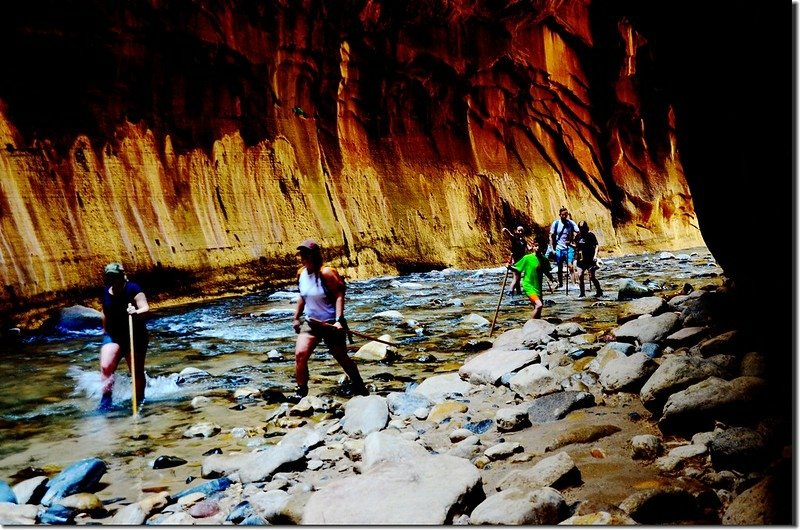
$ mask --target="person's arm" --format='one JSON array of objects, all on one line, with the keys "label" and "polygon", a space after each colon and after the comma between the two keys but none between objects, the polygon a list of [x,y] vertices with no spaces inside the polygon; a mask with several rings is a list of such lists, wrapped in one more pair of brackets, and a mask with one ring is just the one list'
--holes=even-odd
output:
[{"label": "person's arm", "polygon": [[508,236],[509,237],[513,237],[512,233],[505,227],[503,227],[501,231],[503,234]]},{"label": "person's arm", "polygon": [[303,314],[305,303],[304,299],[301,294],[299,297],[298,295],[298,300],[294,315],[292,324],[294,329],[296,333],[300,333],[301,322],[300,318]]},{"label": "person's arm", "polygon": [[129,304],[127,310],[128,314],[132,315],[135,314],[141,314],[145,313],[149,311],[149,305],[146,298],[145,293],[141,291],[134,296],[135,308],[133,304]]},{"label": "person's arm", "polygon": [[341,329],[345,327],[343,325],[345,306],[345,295],[344,282],[336,269],[329,267],[324,267],[321,271],[322,278],[330,292],[336,297],[334,302],[335,310],[335,321],[334,326]]},{"label": "person's arm", "polygon": [[594,245],[594,254],[592,258],[593,262],[597,263],[596,262],[599,256],[599,243],[596,237],[596,235],[592,234],[593,241]]}]

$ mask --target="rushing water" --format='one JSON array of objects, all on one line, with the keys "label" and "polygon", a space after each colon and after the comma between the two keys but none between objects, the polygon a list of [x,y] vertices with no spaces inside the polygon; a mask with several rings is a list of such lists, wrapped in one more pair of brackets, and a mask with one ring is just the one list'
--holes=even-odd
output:
[{"label": "rushing water", "polygon": [[[170,445],[184,427],[202,421],[230,422],[237,402],[232,395],[237,388],[250,387],[288,392],[293,386],[294,332],[290,324],[298,293],[296,288],[284,291],[266,292],[161,310],[154,304],[148,326],[151,338],[146,364],[147,379],[146,400],[137,428],[149,433],[148,452]],[[60,466],[87,455],[105,456],[119,454],[130,425],[130,383],[123,360],[117,374],[113,400],[120,410],[105,417],[94,413],[99,399],[99,353],[102,335],[99,329],[76,333],[59,332],[27,339],[0,354],[0,426],[0,479],[10,480],[24,467]],[[377,337],[387,333],[397,345],[397,359],[383,363],[357,361],[366,382],[379,394],[403,390],[436,372],[455,371],[467,357],[488,346],[489,325],[474,314],[492,322],[506,271],[503,267],[477,270],[446,270],[348,282],[346,314],[352,329]],[[697,288],[721,273],[707,249],[701,248],[672,253],[678,258],[661,260],[656,253],[604,259],[598,274],[606,296],[578,298],[577,285],[546,295],[543,317],[552,321],[578,320],[589,332],[602,332],[615,326],[618,286],[620,278],[632,278],[653,287],[674,291],[687,282]],[[310,363],[312,393],[335,393],[344,373],[323,347],[318,347]],[[493,336],[522,325],[530,316],[530,305],[525,297],[503,295]],[[226,405],[200,414],[189,403],[196,395],[218,396]],[[400,311],[403,320],[375,317],[388,310]],[[178,375],[189,366],[207,373]],[[252,421],[264,421],[263,408],[259,408]],[[357,346],[367,342],[355,336]],[[242,415],[238,423],[247,424]]]}]

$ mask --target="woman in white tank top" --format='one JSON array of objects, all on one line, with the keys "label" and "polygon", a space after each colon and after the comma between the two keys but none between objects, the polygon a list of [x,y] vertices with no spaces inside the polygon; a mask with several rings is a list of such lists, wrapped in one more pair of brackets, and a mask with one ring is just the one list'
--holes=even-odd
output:
[{"label": "woman in white tank top", "polygon": [[290,397],[290,401],[298,401],[307,395],[309,378],[308,361],[311,354],[320,341],[324,341],[333,357],[337,360],[349,377],[354,394],[363,395],[369,394],[355,363],[347,354],[344,311],[344,282],[336,270],[330,267],[323,267],[321,249],[314,240],[305,240],[297,247],[303,266],[299,279],[300,294],[293,320],[293,326],[297,335],[295,358],[295,374],[297,386],[295,395]]}]

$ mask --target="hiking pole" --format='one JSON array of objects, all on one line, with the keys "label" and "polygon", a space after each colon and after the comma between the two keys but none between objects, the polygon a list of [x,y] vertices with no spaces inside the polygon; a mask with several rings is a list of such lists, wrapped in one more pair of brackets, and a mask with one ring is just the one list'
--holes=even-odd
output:
[{"label": "hiking pole", "polygon": [[493,320],[490,328],[489,337],[491,337],[494,329],[499,310],[502,299],[503,298],[504,290],[510,270],[510,268],[507,268],[504,277],[499,298]]},{"label": "hiking pole", "polygon": [[132,315],[128,314],[129,333],[130,343],[130,361],[131,367],[132,389],[132,413],[135,417],[138,413],[136,381],[136,369],[135,356],[134,341],[133,322]]},{"label": "hiking pole", "polygon": [[547,280],[550,293],[553,294],[554,294],[554,289],[552,283],[549,278],[544,278]]},{"label": "hiking pole", "polygon": [[[370,340],[391,346],[397,347],[396,343],[389,342],[348,328],[349,329],[343,330],[354,335]],[[308,318],[309,322],[316,325],[337,329],[334,325],[328,323],[314,318]]]}]

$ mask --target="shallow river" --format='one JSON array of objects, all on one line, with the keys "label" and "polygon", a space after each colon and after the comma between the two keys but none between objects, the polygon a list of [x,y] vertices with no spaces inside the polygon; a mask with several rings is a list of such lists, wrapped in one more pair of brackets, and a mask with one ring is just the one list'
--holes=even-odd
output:
[{"label": "shallow river", "polygon": [[[180,477],[149,476],[142,470],[132,482],[131,470],[148,468],[155,456],[167,454],[198,460],[181,436],[187,427],[210,420],[226,430],[262,424],[268,410],[264,400],[236,400],[233,392],[242,386],[288,393],[293,387],[294,333],[290,323],[297,296],[297,288],[285,291],[267,292],[166,309],[153,305],[148,326],[151,338],[146,364],[147,380],[146,401],[137,419],[130,416],[130,383],[123,360],[113,389],[117,410],[105,416],[94,413],[99,397],[98,355],[101,343],[100,330],[32,337],[0,353],[0,466],[0,478],[12,484],[43,469],[48,472],[89,455],[120,462],[110,464],[111,492],[121,495],[170,487]],[[346,314],[352,329],[376,337],[387,333],[397,345],[397,358],[385,363],[357,361],[365,381],[378,394],[405,390],[436,372],[455,372],[465,359],[488,346],[490,324],[497,308],[505,271],[504,267],[476,270],[447,270],[348,282]],[[546,291],[543,317],[552,321],[578,320],[589,332],[600,332],[615,327],[618,285],[622,278],[631,278],[655,288],[673,292],[688,282],[696,288],[715,281],[721,272],[705,247],[671,253],[676,258],[662,259],[655,253],[603,259],[603,267],[597,272],[606,296],[597,300],[588,284],[586,298],[578,298],[578,288],[572,283],[552,294]],[[318,347],[310,363],[312,394],[339,392],[343,372],[322,347]],[[500,304],[493,337],[525,323],[531,311],[526,297],[504,295]],[[251,433],[244,437],[222,436],[216,443],[219,447],[243,449],[270,442],[269,435]],[[191,399],[199,395],[212,396],[214,405],[200,410],[191,407]],[[403,320],[389,320],[374,316],[389,309],[401,312]],[[189,366],[208,373],[199,375],[178,374]],[[355,337],[355,347],[367,343],[366,339]]]}]

